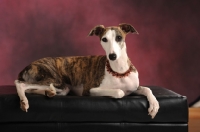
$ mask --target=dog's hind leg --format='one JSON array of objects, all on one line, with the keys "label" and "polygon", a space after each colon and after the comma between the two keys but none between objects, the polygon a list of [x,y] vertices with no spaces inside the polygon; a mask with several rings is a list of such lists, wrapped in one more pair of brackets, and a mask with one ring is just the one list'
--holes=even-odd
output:
[{"label": "dog's hind leg", "polygon": [[[51,90],[47,90],[33,89],[28,89],[24,92],[31,94],[39,94],[44,95],[49,97],[53,97],[55,93],[53,89],[53,92]],[[61,95],[62,96],[63,95],[64,96],[68,94],[70,90],[68,87],[63,88],[65,89],[60,89],[56,88],[52,85],[49,86],[53,87],[55,88],[52,88],[56,90],[56,95]]]},{"label": "dog's hind leg", "polygon": [[27,110],[29,107],[28,100],[25,95],[25,90],[27,89],[23,86],[26,85],[24,83],[20,83],[19,80],[15,80],[15,83],[18,95],[20,99],[20,107],[22,110],[27,112]]},{"label": "dog's hind leg", "polygon": [[68,86],[66,84],[63,89],[59,89],[53,86],[53,84],[50,84],[50,90],[49,88],[50,91],[46,91],[45,95],[46,95],[50,97],[51,97],[51,89],[52,91],[54,89],[57,95],[63,95],[64,96],[68,94],[70,90]]},{"label": "dog's hind leg", "polygon": [[42,91],[46,91],[47,95],[47,96],[51,97],[56,95],[56,91],[53,85],[54,84],[50,84],[50,86],[43,85],[31,84],[27,84],[23,82],[21,82],[18,80],[16,80],[15,83],[17,90],[18,95],[20,99],[20,106],[22,110],[27,112],[27,111],[29,107],[28,99],[26,98],[25,91],[27,90],[31,91],[29,90],[36,90],[34,89],[41,90],[36,92],[39,92],[41,95],[42,93]]},{"label": "dog's hind leg", "polygon": [[[56,91],[54,87],[53,88],[51,83],[50,85],[50,88],[46,89],[40,89],[36,87],[34,88],[36,89],[27,89],[26,88],[25,93],[29,93],[38,94],[45,95],[49,97],[52,97],[56,95]],[[49,86],[44,86],[47,87]]]}]

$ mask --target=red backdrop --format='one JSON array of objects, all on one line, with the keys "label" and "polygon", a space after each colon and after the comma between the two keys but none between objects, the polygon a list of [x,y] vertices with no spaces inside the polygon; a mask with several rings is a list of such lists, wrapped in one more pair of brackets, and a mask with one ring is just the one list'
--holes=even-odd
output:
[{"label": "red backdrop", "polygon": [[43,57],[52,56],[66,56],[89,55],[94,55],[105,54],[100,45],[98,37],[87,37],[90,30],[96,25],[101,24],[107,26],[117,25],[120,23],[129,23],[133,25],[140,34],[136,35],[129,34],[126,40],[129,56],[139,72],[141,85],[155,85],[165,87],[188,97],[190,103],[200,95],[200,63],[199,59],[200,39],[199,35],[200,25],[200,0],[194,0],[189,1],[183,0],[170,1],[166,0],[91,0],[25,0],[1,0],[0,5],[0,85],[12,85],[18,74],[26,65],[35,60]]}]

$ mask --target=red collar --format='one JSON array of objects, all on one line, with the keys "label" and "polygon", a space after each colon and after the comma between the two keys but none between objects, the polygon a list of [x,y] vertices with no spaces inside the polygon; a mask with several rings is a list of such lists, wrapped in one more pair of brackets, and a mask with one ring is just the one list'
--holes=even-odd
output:
[{"label": "red collar", "polygon": [[108,59],[106,62],[106,70],[111,74],[113,75],[111,76],[114,76],[118,78],[122,78],[126,77],[133,71],[134,71],[136,70],[132,67],[134,67],[131,63],[129,69],[125,72],[124,73],[120,73],[113,71],[110,65]]}]

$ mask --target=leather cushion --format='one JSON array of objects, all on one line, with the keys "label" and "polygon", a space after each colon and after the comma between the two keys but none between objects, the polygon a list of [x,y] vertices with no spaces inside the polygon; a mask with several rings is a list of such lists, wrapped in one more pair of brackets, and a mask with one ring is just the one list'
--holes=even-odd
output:
[{"label": "leather cushion", "polygon": [[188,113],[187,98],[167,89],[159,87],[151,86],[153,93],[159,101],[160,107],[159,112],[153,120],[148,114],[148,109],[149,105],[146,97],[132,94],[132,95],[119,99],[115,99],[108,97],[90,97],[86,96],[82,97],[74,96],[57,96],[50,98],[40,95],[32,95],[28,94],[27,97],[29,101],[30,108],[29,108],[27,113],[21,110],[19,104],[19,97],[15,94],[8,94],[0,95],[0,122],[105,122],[113,122],[111,123],[120,122],[124,122],[151,123],[149,122],[160,123],[164,122],[166,123],[181,122],[188,123]]}]

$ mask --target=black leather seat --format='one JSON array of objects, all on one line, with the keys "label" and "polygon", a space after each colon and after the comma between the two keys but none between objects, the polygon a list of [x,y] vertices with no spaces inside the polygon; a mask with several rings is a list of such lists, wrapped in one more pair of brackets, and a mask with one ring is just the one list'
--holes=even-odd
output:
[{"label": "black leather seat", "polygon": [[[115,99],[108,97],[94,97],[62,96],[57,96],[50,98],[40,95],[27,95],[29,102],[30,107],[27,113],[22,111],[19,106],[19,97],[15,94],[4,94],[0,95],[0,132],[7,132],[15,131],[26,132],[35,132],[46,131],[51,132],[55,131],[62,132],[76,132],[80,131],[89,132],[108,132],[112,131],[119,132],[147,132],[151,131],[158,132],[178,132],[176,131],[187,132],[188,130],[188,111],[187,98],[167,89],[159,87],[151,86],[151,89],[158,100],[160,105],[159,112],[153,120],[148,114],[148,107],[149,105],[146,97],[132,94],[132,95],[125,97],[121,99]],[[16,87],[12,86],[14,88]]]}]

